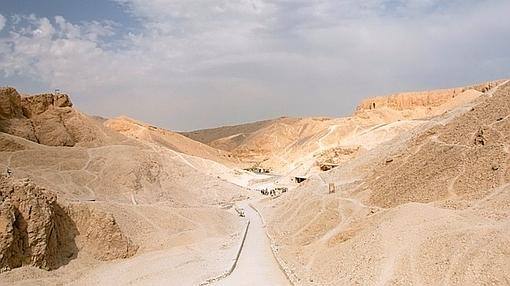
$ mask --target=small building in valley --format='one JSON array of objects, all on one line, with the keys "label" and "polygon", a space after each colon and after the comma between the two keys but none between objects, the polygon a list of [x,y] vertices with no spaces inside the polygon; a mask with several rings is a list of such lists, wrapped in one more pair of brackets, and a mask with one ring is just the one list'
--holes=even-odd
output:
[{"label": "small building in valley", "polygon": [[339,164],[329,163],[321,163],[320,166],[320,170],[323,171],[328,171],[339,166]]}]

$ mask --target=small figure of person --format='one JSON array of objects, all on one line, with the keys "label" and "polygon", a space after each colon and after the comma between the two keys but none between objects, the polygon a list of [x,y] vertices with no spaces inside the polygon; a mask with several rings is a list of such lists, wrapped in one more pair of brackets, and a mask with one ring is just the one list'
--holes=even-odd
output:
[{"label": "small figure of person", "polygon": [[7,166],[6,173],[8,177],[11,177],[12,176],[12,172],[10,168],[8,167]]}]

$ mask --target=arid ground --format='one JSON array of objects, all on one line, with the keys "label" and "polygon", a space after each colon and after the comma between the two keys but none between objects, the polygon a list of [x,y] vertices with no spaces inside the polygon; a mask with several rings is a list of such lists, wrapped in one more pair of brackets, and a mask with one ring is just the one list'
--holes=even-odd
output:
[{"label": "arid ground", "polygon": [[338,118],[313,117],[305,118],[284,117],[252,123],[177,133],[126,117],[103,118],[82,113],[72,104],[72,96],[58,93],[25,95],[10,87],[0,88],[0,285],[510,285],[510,81],[498,80],[470,86],[419,92],[409,92],[367,99],[360,103],[351,116]]}]

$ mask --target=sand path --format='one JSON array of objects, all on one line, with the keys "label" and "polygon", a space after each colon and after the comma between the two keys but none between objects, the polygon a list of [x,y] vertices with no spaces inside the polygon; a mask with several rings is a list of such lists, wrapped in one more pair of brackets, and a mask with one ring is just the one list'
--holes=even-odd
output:
[{"label": "sand path", "polygon": [[237,265],[232,274],[212,285],[233,285],[237,286],[248,285],[270,285],[275,286],[286,285],[290,285],[288,281],[279,267],[272,253],[270,246],[270,242],[265,232],[265,227],[260,217],[252,208],[248,206],[248,202],[244,202],[239,205],[244,208],[246,217],[250,220],[250,224],[245,243],[240,255]]}]

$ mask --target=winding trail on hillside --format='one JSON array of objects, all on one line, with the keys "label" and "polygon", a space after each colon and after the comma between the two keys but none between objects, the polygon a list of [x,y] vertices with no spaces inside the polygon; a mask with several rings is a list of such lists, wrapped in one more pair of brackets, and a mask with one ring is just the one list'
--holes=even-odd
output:
[{"label": "winding trail on hillside", "polygon": [[271,251],[270,242],[265,232],[265,227],[260,217],[249,205],[249,201],[239,204],[245,211],[245,215],[250,221],[250,226],[246,238],[245,243],[240,255],[237,265],[232,274],[212,285],[230,286],[259,285],[286,286],[290,284],[284,274],[281,270]]}]

